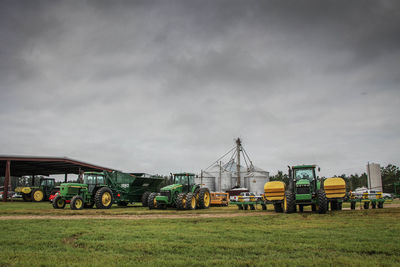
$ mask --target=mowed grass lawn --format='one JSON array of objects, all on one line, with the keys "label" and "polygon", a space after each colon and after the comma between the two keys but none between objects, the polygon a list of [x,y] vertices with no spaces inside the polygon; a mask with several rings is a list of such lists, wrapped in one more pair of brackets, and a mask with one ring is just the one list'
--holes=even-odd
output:
[{"label": "mowed grass lawn", "polygon": [[[115,219],[55,220],[48,219],[28,220],[1,220],[0,243],[0,266],[96,266],[124,265],[161,266],[192,266],[231,265],[252,266],[266,265],[329,266],[400,266],[400,208],[382,209],[333,212],[323,215],[309,213],[297,214],[278,214],[268,211],[272,215],[226,218],[158,219],[127,220]],[[0,205],[0,212],[5,212],[13,203]],[[255,211],[242,211],[250,214]],[[236,209],[228,208],[229,212]]]}]

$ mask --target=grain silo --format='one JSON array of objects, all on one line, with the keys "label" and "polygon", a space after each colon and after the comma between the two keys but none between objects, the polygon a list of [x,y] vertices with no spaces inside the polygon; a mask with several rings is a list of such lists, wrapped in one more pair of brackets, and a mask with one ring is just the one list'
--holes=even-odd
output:
[{"label": "grain silo", "polygon": [[379,164],[373,163],[369,163],[367,164],[368,184],[368,188],[371,190],[379,191],[382,192],[383,190],[382,186],[381,169]]}]

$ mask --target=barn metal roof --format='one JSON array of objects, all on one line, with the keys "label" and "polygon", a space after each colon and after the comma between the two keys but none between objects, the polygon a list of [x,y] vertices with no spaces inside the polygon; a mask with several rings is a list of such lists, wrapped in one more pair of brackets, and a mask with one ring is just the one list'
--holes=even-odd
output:
[{"label": "barn metal roof", "polygon": [[88,163],[65,157],[52,157],[12,155],[0,155],[0,176],[4,176],[6,167],[6,162],[10,160],[10,172],[11,176],[38,175],[50,175],[71,173],[75,174],[79,174],[79,171],[113,171],[114,169],[109,168]]}]

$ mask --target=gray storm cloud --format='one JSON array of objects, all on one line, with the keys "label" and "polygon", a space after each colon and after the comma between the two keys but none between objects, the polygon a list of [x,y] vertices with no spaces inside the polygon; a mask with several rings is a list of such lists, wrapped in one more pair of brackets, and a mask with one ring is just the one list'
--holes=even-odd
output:
[{"label": "gray storm cloud", "polygon": [[1,1],[0,6],[0,134],[1,154],[61,155],[129,171],[142,171],[165,174],[174,171],[199,171],[232,147],[234,138],[240,136],[255,164],[274,173],[289,164],[315,163],[321,166],[323,175],[362,172],[367,161],[399,164],[400,128],[399,124],[400,88],[400,5],[397,1],[256,1],[60,1]]}]

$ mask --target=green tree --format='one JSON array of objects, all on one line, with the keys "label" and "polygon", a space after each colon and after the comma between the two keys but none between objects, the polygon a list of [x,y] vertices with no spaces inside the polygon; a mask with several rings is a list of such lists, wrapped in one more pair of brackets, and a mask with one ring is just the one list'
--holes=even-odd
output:
[{"label": "green tree", "polygon": [[394,193],[394,184],[395,182],[399,182],[400,176],[400,170],[397,166],[390,164],[389,163],[386,167],[382,167],[381,170],[382,180],[383,192],[390,193]]}]

